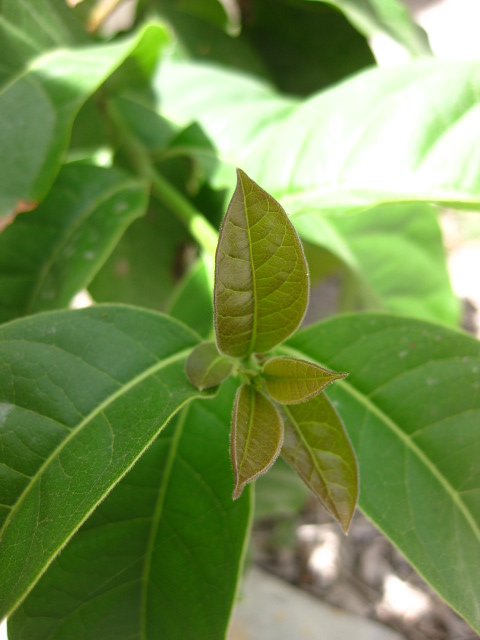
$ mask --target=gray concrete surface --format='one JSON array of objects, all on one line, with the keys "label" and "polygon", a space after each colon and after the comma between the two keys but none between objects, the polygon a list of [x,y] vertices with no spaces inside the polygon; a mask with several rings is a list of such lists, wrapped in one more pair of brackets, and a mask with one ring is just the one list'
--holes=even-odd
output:
[{"label": "gray concrete surface", "polygon": [[228,640],[403,640],[403,636],[399,635],[388,628],[373,621],[348,613],[325,604],[318,599],[257,568],[251,568],[243,585],[240,599],[234,611],[227,639]]}]

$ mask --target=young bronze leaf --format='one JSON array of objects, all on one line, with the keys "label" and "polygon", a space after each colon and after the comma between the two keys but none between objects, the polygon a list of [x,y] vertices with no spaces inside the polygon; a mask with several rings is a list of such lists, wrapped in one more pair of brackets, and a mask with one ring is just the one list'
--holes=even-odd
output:
[{"label": "young bronze leaf", "polygon": [[216,340],[219,350],[224,354],[236,357],[245,357],[254,352],[268,351],[287,337],[299,326],[305,312],[308,301],[308,279],[307,266],[300,241],[286,214],[278,202],[261,188],[242,171],[237,169],[237,185],[222,226],[216,253],[214,299]]},{"label": "young bronze leaf", "polygon": [[268,360],[264,365],[263,372],[268,392],[272,399],[282,404],[294,404],[302,402],[316,395],[330,383],[341,378],[345,378],[348,374],[334,372],[307,361],[286,357],[276,357]]},{"label": "young bronze leaf", "polygon": [[185,371],[187,376],[194,386],[201,390],[216,386],[225,380],[230,374],[232,370],[232,362],[218,353],[216,346],[213,342],[205,342],[193,349],[186,362]]},{"label": "young bronze leaf", "polygon": [[283,422],[278,411],[268,398],[252,386],[244,384],[238,390],[235,398],[232,421],[231,444],[231,456],[235,476],[234,499],[239,497],[245,485],[267,471],[279,455],[283,439]]},{"label": "young bronze leaf", "polygon": [[283,457],[297,472],[326,508],[347,532],[358,498],[358,477],[356,459],[348,437],[340,420],[326,396],[322,393],[304,403],[284,408],[286,416],[285,425],[285,438],[282,450]]}]

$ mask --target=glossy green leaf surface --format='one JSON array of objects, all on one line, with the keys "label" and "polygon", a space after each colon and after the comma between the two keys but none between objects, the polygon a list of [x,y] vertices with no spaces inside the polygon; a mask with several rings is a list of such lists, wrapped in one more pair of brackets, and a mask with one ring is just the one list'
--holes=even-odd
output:
[{"label": "glossy green leaf surface", "polygon": [[99,306],[82,310],[46,313],[5,324],[0,329],[0,405],[1,409],[0,558],[2,577],[0,585],[0,617],[18,605],[59,551],[97,505],[135,462],[174,413],[187,402],[201,394],[187,380],[184,373],[185,360],[198,339],[193,332],[168,317],[134,308],[117,306]]},{"label": "glossy green leaf surface", "polygon": [[214,342],[205,342],[194,348],[187,359],[185,370],[187,376],[194,386],[201,390],[217,386],[229,376],[232,370],[232,361],[219,354]]},{"label": "glossy green leaf surface", "polygon": [[145,184],[117,170],[85,165],[75,164],[63,168],[48,195],[37,209],[23,214],[0,235],[0,322],[43,310],[66,307],[77,292],[85,287],[102,264],[129,223],[145,211],[149,199]]},{"label": "glossy green leaf surface", "polygon": [[348,374],[333,372],[307,361],[285,357],[276,357],[266,361],[263,367],[263,376],[265,380],[267,390],[272,399],[282,404],[294,404],[302,402],[316,395],[329,384],[339,379],[345,378]]},{"label": "glossy green leaf surface", "polygon": [[244,384],[238,389],[235,399],[232,419],[231,440],[231,457],[235,478],[235,484],[233,498],[237,499],[241,494],[245,486],[267,471],[279,455],[283,440],[283,424],[279,412],[267,397],[250,385]]},{"label": "glossy green leaf surface", "polygon": [[0,175],[0,216],[13,216],[15,212],[34,207],[37,202],[43,198],[59,170],[62,158],[66,150],[73,119],[86,99],[116,70],[131,56],[148,51],[150,58],[155,58],[167,38],[165,29],[155,26],[148,26],[138,36],[108,45],[91,46],[76,50],[60,49],[36,58],[24,73],[20,73],[0,91],[0,145],[3,155],[8,161]]},{"label": "glossy green leaf surface", "polygon": [[293,217],[296,228],[302,238],[316,245],[327,249],[344,262],[348,269],[342,299],[344,309],[351,310],[368,309],[401,313],[423,319],[457,325],[459,317],[459,304],[451,286],[446,264],[445,253],[437,212],[432,206],[422,203],[381,205],[350,215],[334,212],[325,214],[309,211]]},{"label": "glossy green leaf surface", "polygon": [[299,332],[289,342],[288,355],[312,359],[332,368],[349,370],[349,378],[329,387],[326,393],[341,416],[356,452],[360,473],[360,507],[395,544],[431,585],[478,631],[480,627],[478,596],[480,589],[480,456],[479,420],[480,416],[480,343],[468,335],[425,322],[373,314],[339,316]]},{"label": "glossy green leaf surface", "polygon": [[382,33],[388,35],[404,46],[413,55],[423,55],[431,53],[427,36],[424,30],[414,22],[406,6],[399,0],[310,0],[325,2],[340,9],[354,26],[368,38],[378,33]]},{"label": "glossy green leaf surface", "polygon": [[348,530],[357,503],[358,491],[358,471],[354,453],[341,421],[326,396],[322,393],[301,404],[282,408],[285,415],[285,436],[281,454],[296,471],[326,508],[340,524],[344,531]]},{"label": "glossy green leaf surface", "polygon": [[254,352],[267,351],[290,335],[299,325],[304,315],[308,301],[308,279],[307,266],[299,238],[281,206],[242,171],[237,169],[237,186],[222,224],[215,260],[214,317],[217,346],[222,353],[237,357],[244,357]]},{"label": "glossy green leaf surface", "polygon": [[479,207],[480,177],[479,146],[475,143],[480,133],[479,100],[480,74],[476,62],[443,62],[431,59],[421,59],[390,69],[377,68],[362,73],[303,101],[279,95],[268,85],[252,78],[197,63],[172,63],[163,65],[156,79],[159,113],[181,126],[197,121],[216,148],[220,160],[214,182],[216,186],[232,186],[231,165],[240,166],[282,204],[290,214],[301,211],[352,210],[383,203],[418,200],[448,203],[453,206]]},{"label": "glossy green leaf surface", "polygon": [[209,640],[224,637],[235,594],[249,522],[250,492],[248,487],[238,501],[231,501],[231,466],[228,449],[228,429],[234,392],[232,385],[224,385],[216,398],[207,402],[194,402],[167,426],[138,462],[99,506],[70,542],[9,621],[9,640],[58,640],[62,638],[115,640],[122,638]]}]

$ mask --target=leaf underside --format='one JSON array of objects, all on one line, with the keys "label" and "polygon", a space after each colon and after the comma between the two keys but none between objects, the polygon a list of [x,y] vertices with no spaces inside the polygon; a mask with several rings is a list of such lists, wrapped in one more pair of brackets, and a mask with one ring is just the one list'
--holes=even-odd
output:
[{"label": "leaf underside", "polygon": [[333,381],[347,377],[347,373],[337,373],[323,368],[313,363],[288,357],[277,357],[269,360],[264,364],[263,375],[268,393],[273,400],[282,404],[294,404],[302,402],[316,395],[329,384]]},{"label": "leaf underside", "polygon": [[218,353],[215,343],[211,342],[207,342],[199,345],[192,351],[187,360],[185,370],[187,376],[194,386],[201,390],[212,387],[217,386],[229,376],[232,370],[232,362]]},{"label": "leaf underside", "polygon": [[358,497],[358,474],[355,456],[348,438],[341,422],[326,396],[322,393],[305,402],[282,408],[286,416],[285,425],[285,438],[282,449],[282,455],[297,472],[326,508],[341,525],[344,531],[348,531]]},{"label": "leaf underside", "polygon": [[234,499],[239,497],[245,485],[267,471],[279,455],[283,439],[283,425],[281,417],[276,408],[267,397],[250,385],[244,384],[238,389],[235,399],[233,412],[231,436],[231,457],[235,476]]},{"label": "leaf underside", "polygon": [[334,369],[351,371],[348,380],[329,387],[325,392],[341,416],[352,442],[359,463],[361,488],[359,503],[363,511],[396,545],[423,576],[458,613],[480,632],[480,572],[480,430],[480,343],[470,336],[422,321],[371,314],[339,316],[298,332],[285,347],[287,355],[311,359]]}]

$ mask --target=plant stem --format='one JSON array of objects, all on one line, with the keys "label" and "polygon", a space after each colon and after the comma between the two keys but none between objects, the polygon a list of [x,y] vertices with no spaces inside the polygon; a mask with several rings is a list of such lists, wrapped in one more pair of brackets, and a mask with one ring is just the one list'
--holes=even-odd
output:
[{"label": "plant stem", "polygon": [[180,221],[184,224],[191,234],[205,251],[214,257],[218,240],[218,235],[215,229],[205,217],[174,187],[147,161],[149,166],[145,168],[144,174],[151,182],[153,190],[156,196],[176,214]]},{"label": "plant stem", "polygon": [[218,238],[218,233],[206,218],[191,204],[189,200],[167,181],[154,166],[144,148],[131,136],[123,132],[123,137],[132,161],[140,175],[151,183],[152,189],[159,200],[171,209],[177,217],[185,226],[207,254],[214,260]]}]

